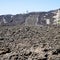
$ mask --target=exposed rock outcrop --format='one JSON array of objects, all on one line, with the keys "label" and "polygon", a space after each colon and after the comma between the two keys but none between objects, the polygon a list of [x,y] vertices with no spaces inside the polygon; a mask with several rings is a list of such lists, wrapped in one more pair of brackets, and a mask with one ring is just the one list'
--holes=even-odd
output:
[{"label": "exposed rock outcrop", "polygon": [[18,25],[20,26],[6,26],[0,27],[0,60],[60,60],[60,26],[22,26]]}]

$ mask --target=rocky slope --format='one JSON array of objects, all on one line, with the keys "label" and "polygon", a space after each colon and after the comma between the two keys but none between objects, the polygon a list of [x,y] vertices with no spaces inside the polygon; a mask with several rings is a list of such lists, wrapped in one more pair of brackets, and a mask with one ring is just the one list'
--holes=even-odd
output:
[{"label": "rocky slope", "polygon": [[38,25],[45,25],[49,24],[49,25],[53,24],[57,24],[58,20],[60,20],[60,9],[55,9],[57,10],[53,10],[46,12],[31,12],[26,14],[22,14],[12,15],[0,15],[0,25],[18,25],[16,24],[25,25],[35,25],[33,26]]},{"label": "rocky slope", "polygon": [[0,60],[60,60],[60,26],[23,26],[17,25],[19,26],[0,26]]}]

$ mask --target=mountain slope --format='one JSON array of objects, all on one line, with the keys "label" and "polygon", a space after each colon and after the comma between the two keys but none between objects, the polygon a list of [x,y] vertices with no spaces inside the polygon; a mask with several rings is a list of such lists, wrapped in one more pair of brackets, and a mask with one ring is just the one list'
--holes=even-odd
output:
[{"label": "mountain slope", "polygon": [[58,20],[60,20],[60,9],[56,9],[58,10],[53,10],[46,12],[33,12],[25,14],[21,14],[13,15],[1,15],[0,18],[0,25],[18,25],[16,24],[24,25],[22,24],[29,25],[45,25],[49,24],[47,25],[51,24],[49,25],[54,24],[58,24],[59,23]]}]

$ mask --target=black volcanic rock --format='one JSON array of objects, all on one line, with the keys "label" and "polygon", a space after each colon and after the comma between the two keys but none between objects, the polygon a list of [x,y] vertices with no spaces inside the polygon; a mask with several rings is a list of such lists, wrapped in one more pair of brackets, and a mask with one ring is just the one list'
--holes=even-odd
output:
[{"label": "black volcanic rock", "polygon": [[60,60],[60,32],[59,34],[60,30],[60,27],[53,25],[55,26],[23,26],[19,25],[17,26],[0,26],[0,60]]}]

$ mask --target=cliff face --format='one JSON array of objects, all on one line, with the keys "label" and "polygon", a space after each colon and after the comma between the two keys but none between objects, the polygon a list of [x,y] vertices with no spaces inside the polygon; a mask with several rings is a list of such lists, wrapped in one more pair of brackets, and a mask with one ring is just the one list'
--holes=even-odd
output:
[{"label": "cliff face", "polygon": [[56,9],[58,10],[54,10],[46,12],[33,12],[25,14],[21,14],[13,15],[1,15],[0,18],[0,25],[16,25],[18,24],[23,25],[21,24],[30,25],[40,25],[53,24],[58,24],[59,23],[58,20],[60,20],[60,9]]}]

